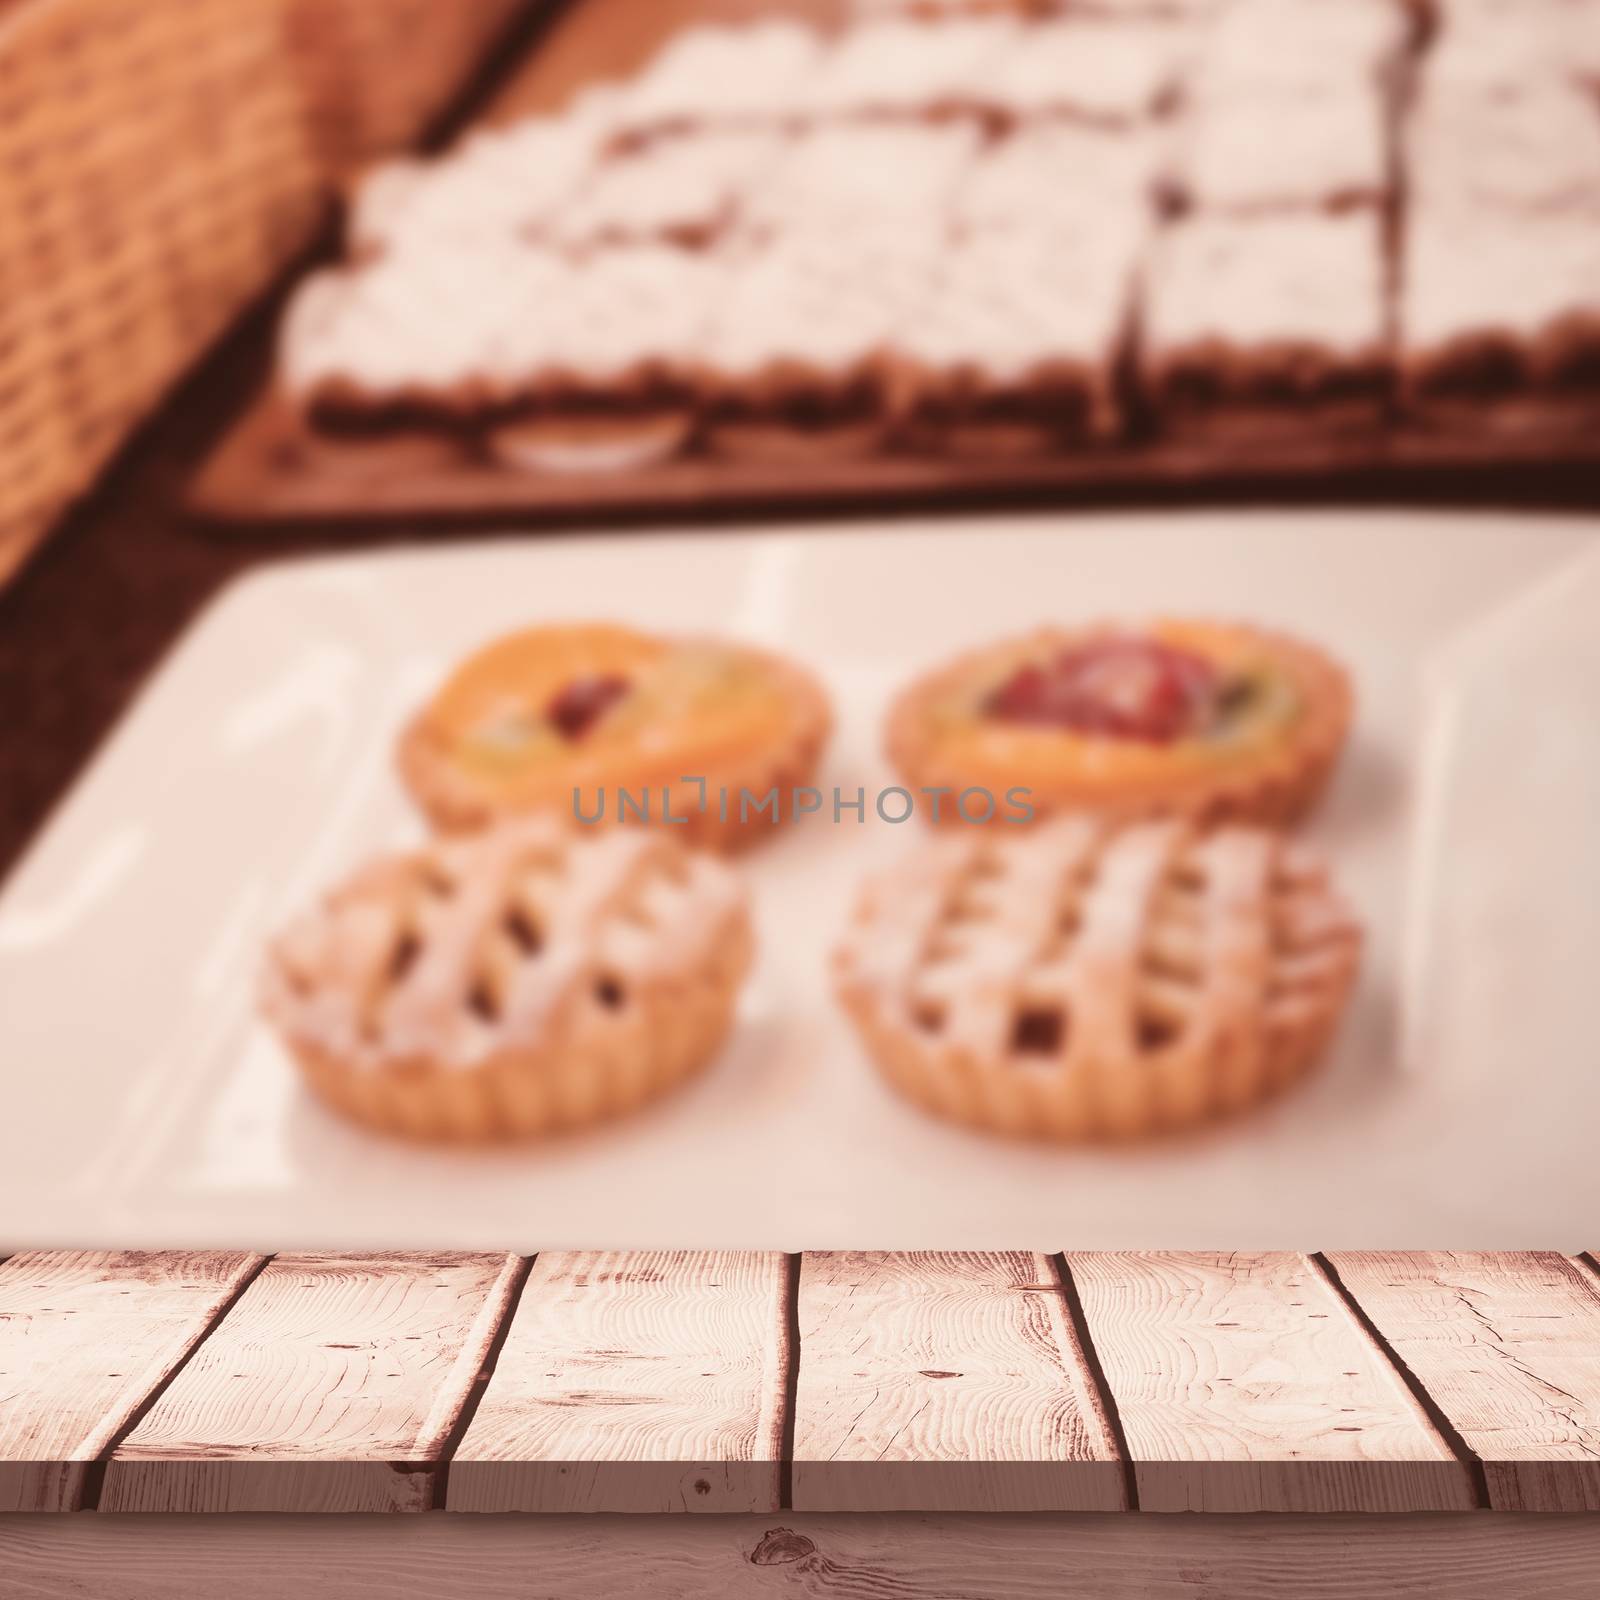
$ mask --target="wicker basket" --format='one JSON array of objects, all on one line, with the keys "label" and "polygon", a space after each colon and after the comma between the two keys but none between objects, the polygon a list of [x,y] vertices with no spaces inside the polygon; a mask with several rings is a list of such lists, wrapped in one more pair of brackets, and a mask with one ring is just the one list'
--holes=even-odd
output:
[{"label": "wicker basket", "polygon": [[482,51],[527,0],[15,0],[0,7],[0,579],[7,575],[176,379],[314,231],[336,183],[353,168],[409,141],[459,86]]}]

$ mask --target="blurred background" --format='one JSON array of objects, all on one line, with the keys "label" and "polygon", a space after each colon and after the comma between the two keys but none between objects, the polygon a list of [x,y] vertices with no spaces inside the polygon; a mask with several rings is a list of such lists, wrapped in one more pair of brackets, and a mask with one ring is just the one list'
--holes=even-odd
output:
[{"label": "blurred background", "polygon": [[[947,651],[1097,608],[1143,615],[1177,601],[1304,632],[1349,666],[1362,703],[1355,744],[1319,829],[1379,931],[1339,1115],[1317,1133],[1331,1173],[1385,1116],[1394,1175],[1440,1114],[1431,1100],[1391,1117],[1403,1028],[1471,1066],[1481,1141],[1501,1053],[1536,1015],[1554,1054],[1582,1031],[1571,931],[1593,927],[1585,818],[1592,811],[1593,511],[1600,502],[1600,0],[143,0],[0,0],[0,880],[7,877],[170,648],[235,578],[288,556],[430,549],[233,592],[198,628],[179,677],[213,719],[191,731],[163,699],[120,760],[130,827],[152,821],[144,889],[96,933],[66,878],[96,837],[81,806],[0,926],[0,948],[102,980],[165,885],[189,884],[170,926],[203,930],[246,1029],[244,928],[310,859],[355,857],[414,821],[397,793],[375,797],[396,683],[410,694],[527,612],[614,610],[640,625],[770,634],[831,678],[844,778],[876,774],[884,697]],[[247,1146],[265,1187],[311,1171],[337,1196],[351,1169],[339,1137],[305,1121],[278,1056],[232,1037],[153,1052],[217,1135],[196,1180],[227,1187]],[[320,730],[262,785],[230,707],[260,702],[263,726],[361,723],[324,773]],[[250,855],[220,823],[209,869],[182,801],[224,778],[283,833]],[[816,914],[795,985],[816,981],[838,911],[804,856],[771,877]],[[754,1076],[744,1091],[794,1115],[830,1035],[782,1083]],[[1522,963],[1497,987],[1473,976],[1509,915]],[[862,1171],[901,1133],[882,1107],[861,1123]],[[410,1171],[380,1156],[367,1198],[381,1213]],[[938,1169],[943,1148],[905,1134],[907,1183]],[[654,529],[731,532],[645,556]],[[983,1157],[996,1196],[1015,1190],[1006,1151]],[[1266,1179],[1238,1170],[1234,1197],[1247,1208]],[[1531,1171],[1545,1158],[1540,1128],[1516,1146]],[[1014,527],[955,516],[1044,510]]]},{"label": "blurred background", "polygon": [[261,556],[375,534],[404,538],[464,524],[551,527],[826,507],[1362,499],[1593,504],[1600,227],[1600,7],[1588,0],[1057,0],[195,0],[12,0],[0,10],[0,449],[0,662],[10,733],[0,839],[3,866],[175,630],[228,575]]}]

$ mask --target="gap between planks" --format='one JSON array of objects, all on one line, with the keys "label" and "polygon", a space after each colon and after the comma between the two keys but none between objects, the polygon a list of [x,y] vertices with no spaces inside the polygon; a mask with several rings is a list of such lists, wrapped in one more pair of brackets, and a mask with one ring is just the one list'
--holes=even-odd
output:
[{"label": "gap between planks", "polygon": [[1436,1251],[1432,1252],[1338,1252],[1330,1260],[1354,1300],[1482,1463],[1489,1507],[1495,1511],[1600,1512],[1600,1288],[1592,1261],[1551,1251],[1498,1252]]},{"label": "gap between planks", "polygon": [[443,1511],[447,1504],[450,1465],[480,1406],[518,1309],[530,1275],[537,1258],[537,1254],[519,1258],[513,1273],[502,1313],[486,1347],[483,1360],[454,1422],[442,1444],[434,1474],[430,1509]]},{"label": "gap between planks", "polygon": [[1071,1512],[1126,1511],[1125,1470],[1054,1264],[1046,1254],[1028,1251],[947,1252],[839,1252],[810,1253],[803,1258],[800,1285],[801,1356],[794,1463],[794,1508],[810,1511]]},{"label": "gap between planks", "polygon": [[142,1409],[142,1418],[107,1456],[99,1508],[116,1512],[416,1512],[435,1508],[437,1473],[491,1362],[529,1267],[522,1256],[488,1252],[364,1253],[310,1252],[279,1255],[261,1269],[183,1366]]},{"label": "gap between planks", "polygon": [[154,1394],[191,1358],[239,1292],[263,1267],[262,1258],[247,1252],[124,1252],[47,1250],[15,1252],[0,1268],[0,1386],[8,1397],[0,1412],[0,1511],[75,1511],[96,1497],[90,1476]]},{"label": "gap between planks", "polygon": [[1325,1252],[1318,1251],[1308,1258],[1325,1279],[1371,1342],[1392,1366],[1436,1431],[1470,1473],[1473,1492],[1479,1509],[1489,1509],[1492,1505],[1483,1461],[1344,1282],[1337,1268]]},{"label": "gap between planks", "polygon": [[104,1449],[86,1468],[81,1491],[80,1510],[99,1511],[110,1459],[189,1366],[202,1347],[275,1258],[274,1253],[258,1256],[253,1266],[243,1274],[231,1293],[204,1324],[183,1354],[171,1369],[131,1411],[122,1426],[113,1433]]},{"label": "gap between planks", "polygon": [[1066,1304],[1067,1313],[1076,1336],[1087,1370],[1089,1382],[1101,1408],[1123,1471],[1126,1510],[1137,1512],[1140,1508],[1136,1468],[1118,1406],[1086,1318],[1081,1298],[1065,1253],[1057,1251],[1049,1257]]},{"label": "gap between planks", "polygon": [[1463,1511],[1483,1506],[1469,1463],[1434,1426],[1383,1343],[1373,1338],[1311,1257],[1287,1252],[1069,1252],[1065,1262],[1133,1465],[1140,1507],[1146,1511],[1289,1512]]},{"label": "gap between planks", "polygon": [[450,1460],[447,1510],[482,1512],[773,1512],[780,1508],[794,1358],[791,1313],[793,1262],[779,1252],[675,1251],[548,1252],[539,1258],[480,1406]]},{"label": "gap between planks", "polygon": [[795,1436],[801,1354],[801,1333],[799,1319],[799,1293],[803,1256],[795,1251],[785,1254],[783,1318],[783,1344],[785,1360],[780,1441],[779,1486],[779,1510],[793,1510],[794,1500],[793,1478]]}]

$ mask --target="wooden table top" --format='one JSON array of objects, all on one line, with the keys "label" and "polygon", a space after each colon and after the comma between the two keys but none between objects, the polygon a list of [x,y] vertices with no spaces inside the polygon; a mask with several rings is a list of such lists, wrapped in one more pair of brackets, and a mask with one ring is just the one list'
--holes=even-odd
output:
[{"label": "wooden table top", "polygon": [[686,1251],[332,1255],[21,1253],[0,1266],[0,1512],[88,1509],[151,1512],[685,1511],[1284,1512],[1600,1511],[1600,1265],[1554,1252],[1291,1255],[1218,1253],[742,1254]]}]

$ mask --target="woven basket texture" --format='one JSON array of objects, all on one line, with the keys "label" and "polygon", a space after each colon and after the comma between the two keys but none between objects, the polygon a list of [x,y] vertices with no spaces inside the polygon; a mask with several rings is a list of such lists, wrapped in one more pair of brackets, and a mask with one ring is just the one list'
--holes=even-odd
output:
[{"label": "woven basket texture", "polygon": [[408,144],[460,88],[485,50],[528,0],[10,0],[0,0],[0,581],[11,572],[176,380],[315,231],[342,180],[372,159]]}]

